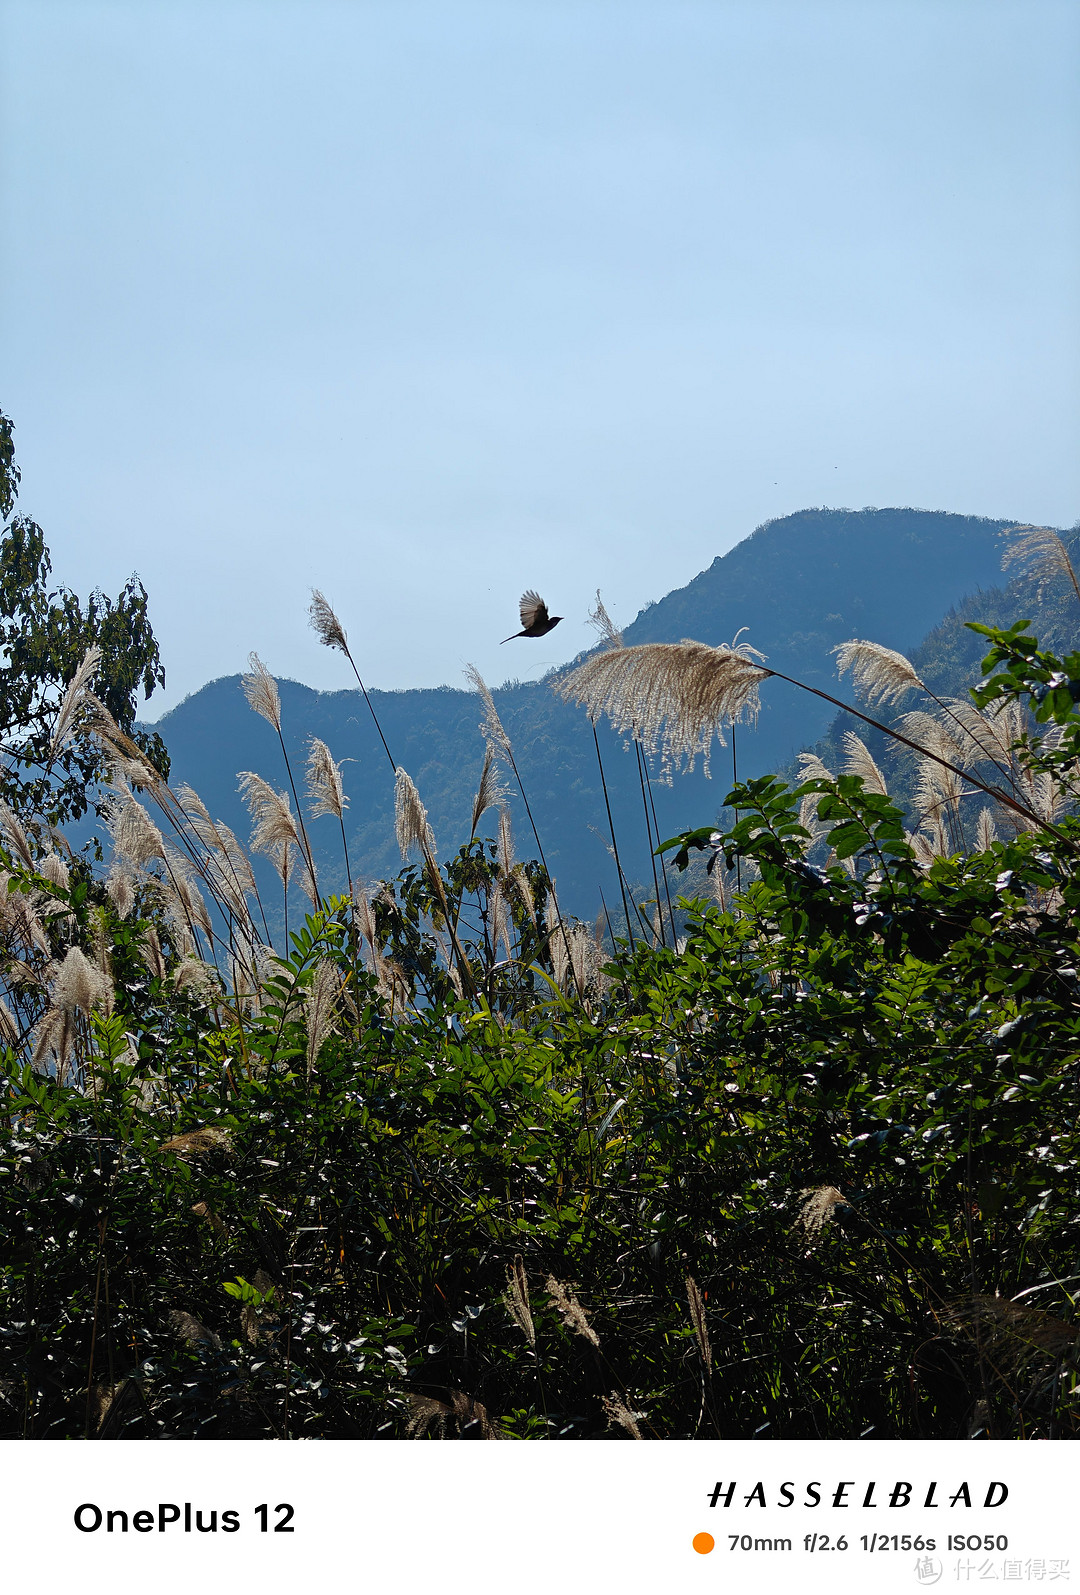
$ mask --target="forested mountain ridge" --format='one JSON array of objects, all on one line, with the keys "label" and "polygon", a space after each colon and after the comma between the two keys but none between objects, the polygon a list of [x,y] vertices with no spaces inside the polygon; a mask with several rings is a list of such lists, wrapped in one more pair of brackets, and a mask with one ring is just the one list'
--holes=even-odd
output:
[{"label": "forested mountain ridge", "polygon": [[[909,509],[811,510],[767,523],[684,586],[649,606],[623,631],[626,644],[693,638],[714,645],[732,640],[740,628],[776,669],[828,691],[837,691],[832,647],[858,636],[909,652],[957,606],[999,604],[1001,534],[1012,522]],[[619,893],[607,846],[607,818],[591,730],[584,713],[555,697],[549,679],[498,687],[493,694],[515,752],[552,873],[566,908],[583,915],[596,913],[601,889],[610,905]],[[449,857],[468,836],[469,814],[483,757],[479,701],[469,690],[446,688],[370,693],[395,761],[410,772],[427,807],[441,857]],[[354,873],[368,880],[394,874],[401,865],[393,837],[393,775],[362,697],[356,689],[329,693],[282,681],[283,733],[296,768],[303,764],[309,737],[320,736],[345,767],[349,805],[347,829]],[[254,770],[280,787],[286,778],[274,731],[248,709],[237,676],[210,683],[161,719],[157,727],[171,752],[174,780],[190,782],[210,808],[244,837],[250,827],[235,786],[238,770]],[[820,739],[833,716],[822,702],[776,681],[767,683],[758,725],[738,731],[740,777],[788,767],[797,750]],[[600,740],[623,865],[631,879],[652,883],[636,761],[602,724]],[[700,770],[655,787],[657,819],[662,835],[712,820],[730,784],[729,755],[719,750],[710,781]],[[313,826],[314,847],[330,889],[344,884],[336,824],[324,819]],[[518,803],[511,797],[520,854],[536,852]]]}]

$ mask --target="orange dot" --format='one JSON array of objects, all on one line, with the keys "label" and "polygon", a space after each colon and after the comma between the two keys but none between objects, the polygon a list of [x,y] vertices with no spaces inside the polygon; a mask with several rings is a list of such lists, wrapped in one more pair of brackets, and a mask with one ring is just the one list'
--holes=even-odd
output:
[{"label": "orange dot", "polygon": [[705,1531],[696,1535],[692,1542],[694,1550],[700,1554],[708,1554],[714,1549],[715,1545],[714,1537]]}]

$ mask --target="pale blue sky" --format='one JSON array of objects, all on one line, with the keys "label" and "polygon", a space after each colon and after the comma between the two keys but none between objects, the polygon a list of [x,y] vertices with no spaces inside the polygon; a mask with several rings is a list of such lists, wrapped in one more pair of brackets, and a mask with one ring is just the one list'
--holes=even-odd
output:
[{"label": "pale blue sky", "polygon": [[[1080,513],[1080,6],[1048,0],[611,0],[443,0],[439,3],[12,0],[3,5],[3,407],[16,421],[25,510],[43,522],[61,580],[115,590],[134,567],[146,582],[170,680],[151,714],[259,651],[273,671],[327,687],[351,681],[305,627],[308,588],[321,585],[341,614],[369,683],[385,687],[457,683],[468,659],[492,679],[536,675],[592,640],[583,620],[597,585],[619,620],[688,579],[764,519],[810,505],[908,505],[1070,525]],[[568,620],[545,641],[501,648],[522,588],[536,585]]]}]

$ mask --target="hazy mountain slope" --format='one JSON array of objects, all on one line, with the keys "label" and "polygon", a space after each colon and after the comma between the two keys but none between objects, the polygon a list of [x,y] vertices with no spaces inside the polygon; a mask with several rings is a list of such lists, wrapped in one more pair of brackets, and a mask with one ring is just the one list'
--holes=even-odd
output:
[{"label": "hazy mountain slope", "polygon": [[[713,644],[730,640],[742,626],[774,667],[829,690],[835,681],[829,648],[855,635],[910,651],[951,606],[999,580],[1000,530],[1009,523],[920,510],[806,511],[765,525],[689,583],[648,608],[624,631],[627,644],[690,637]],[[565,903],[581,915],[596,912],[599,886],[611,906],[619,897],[615,872],[606,850],[607,822],[591,730],[583,714],[557,700],[548,682],[510,684],[494,694],[521,769],[547,857]],[[442,856],[449,856],[468,835],[468,816],[483,755],[478,700],[465,690],[444,689],[371,693],[394,758],[412,774],[428,809]],[[400,864],[393,838],[393,776],[359,692],[317,693],[297,683],[281,683],[286,739],[299,770],[310,735],[322,737],[345,766],[351,804],[347,829],[354,874],[369,879],[396,872]],[[189,780],[213,811],[246,836],[249,825],[236,793],[236,771],[252,768],[279,785],[286,779],[276,736],[245,704],[238,677],[212,682],[161,719],[158,726],[172,755],[174,780]],[[828,706],[781,683],[769,682],[758,728],[739,732],[739,774],[747,775],[785,767],[797,749],[821,738],[832,718]],[[600,736],[621,852],[629,875],[652,882],[636,762],[602,726]],[[654,791],[661,834],[712,820],[729,786],[729,753],[717,751],[712,782],[698,772]],[[336,823],[322,818],[312,832],[331,887],[344,882]],[[519,854],[536,853],[519,805],[514,805]]]}]

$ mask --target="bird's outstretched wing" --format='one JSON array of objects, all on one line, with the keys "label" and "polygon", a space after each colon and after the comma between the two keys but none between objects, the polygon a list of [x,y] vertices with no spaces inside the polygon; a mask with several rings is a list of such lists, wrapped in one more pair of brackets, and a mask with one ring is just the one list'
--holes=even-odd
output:
[{"label": "bird's outstretched wing", "polygon": [[549,612],[546,604],[534,590],[528,590],[521,597],[519,604],[519,611],[522,627],[527,631],[538,625],[545,625],[549,618]]}]

